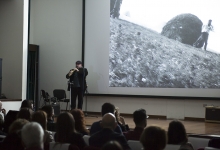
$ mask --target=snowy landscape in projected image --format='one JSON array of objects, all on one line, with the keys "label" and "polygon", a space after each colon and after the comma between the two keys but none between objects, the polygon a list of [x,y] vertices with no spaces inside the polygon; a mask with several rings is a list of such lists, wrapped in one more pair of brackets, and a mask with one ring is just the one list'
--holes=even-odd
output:
[{"label": "snowy landscape in projected image", "polygon": [[109,87],[152,87],[159,88],[220,88],[220,17],[219,0],[110,0],[110,38],[109,61]]}]

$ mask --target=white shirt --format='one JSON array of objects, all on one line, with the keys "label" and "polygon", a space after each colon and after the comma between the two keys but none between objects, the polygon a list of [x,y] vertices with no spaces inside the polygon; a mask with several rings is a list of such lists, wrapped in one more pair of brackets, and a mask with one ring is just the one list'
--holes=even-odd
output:
[{"label": "white shirt", "polygon": [[213,31],[213,26],[212,25],[208,26],[209,25],[203,25],[202,28],[202,32],[205,32],[210,33],[208,32]]}]

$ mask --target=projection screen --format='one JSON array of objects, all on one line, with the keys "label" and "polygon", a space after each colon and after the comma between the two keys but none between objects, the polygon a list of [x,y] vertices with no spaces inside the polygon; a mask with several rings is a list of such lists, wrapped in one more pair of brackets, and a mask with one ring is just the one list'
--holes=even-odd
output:
[{"label": "projection screen", "polygon": [[[142,95],[155,96],[169,96],[192,97],[219,97],[220,79],[220,54],[220,47],[217,39],[220,39],[220,20],[218,16],[217,0],[161,0],[86,0],[85,15],[85,59],[84,66],[88,69],[89,73],[87,80],[89,93],[96,94]],[[211,25],[209,20],[212,20]]]}]

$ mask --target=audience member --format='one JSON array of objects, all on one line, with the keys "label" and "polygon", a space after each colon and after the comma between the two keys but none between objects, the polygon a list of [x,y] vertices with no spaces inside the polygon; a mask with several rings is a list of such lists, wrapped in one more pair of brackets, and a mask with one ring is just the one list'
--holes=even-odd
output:
[{"label": "audience member", "polygon": [[89,134],[89,130],[86,128],[86,124],[84,114],[82,110],[78,109],[73,109],[71,112],[72,116],[73,115],[75,122],[75,127],[76,131],[82,134],[83,135],[87,135]]},{"label": "audience member", "polygon": [[135,129],[132,131],[124,132],[124,134],[127,140],[138,140],[139,142],[142,133],[147,124],[147,122],[146,118],[148,117],[145,110],[143,109],[140,109],[136,110],[133,114],[133,120],[135,124]]},{"label": "audience member", "polygon": [[17,119],[20,118],[21,119],[25,119],[29,121],[31,121],[31,119],[33,111],[31,109],[27,108],[21,108],[17,115]]},{"label": "audience member", "polygon": [[[109,103],[104,103],[102,106],[102,108],[101,113],[102,111],[102,116],[103,116],[108,113],[110,113],[114,114],[115,112],[115,106],[113,104]],[[94,122],[91,127],[90,131],[90,135],[92,135],[97,132],[101,130],[102,130],[101,123],[101,121],[96,121],[98,122]],[[115,127],[115,132],[120,133],[118,134],[123,134],[121,129],[119,125],[117,125],[116,129]]]},{"label": "audience member", "polygon": [[50,105],[46,105],[42,107],[41,110],[45,111],[47,114],[47,129],[50,131],[54,131],[55,133],[56,128],[55,130],[54,116],[54,110],[52,106]]},{"label": "audience member", "polygon": [[102,148],[102,150],[123,150],[122,146],[120,145],[121,144],[116,141],[110,141],[106,143]]},{"label": "audience member", "polygon": [[142,143],[144,150],[162,150],[166,147],[167,141],[167,135],[165,130],[159,127],[155,126],[150,126],[146,128],[145,129],[142,134],[140,140],[141,144]]},{"label": "audience member", "polygon": [[44,131],[43,130],[43,129],[40,124],[35,122],[30,122],[32,123],[26,123],[28,124],[24,125],[21,131],[22,142],[23,142],[26,149],[27,150],[43,150]]},{"label": "audience member", "polygon": [[116,106],[115,113],[116,120],[122,131],[122,132],[126,132],[130,130],[128,125],[126,123],[124,117],[120,116],[119,108],[117,107]]},{"label": "audience member", "polygon": [[75,122],[73,117],[70,113],[66,112],[65,113],[61,113],[58,117],[57,120],[56,129],[57,127],[56,132],[54,138],[55,138],[55,142],[64,143],[68,143],[73,144],[77,146],[81,149],[83,149],[86,145],[86,144],[81,134],[76,132],[75,127]]},{"label": "audience member", "polygon": [[2,143],[1,148],[3,150],[24,150],[24,148],[22,144],[21,136],[21,132],[20,131],[24,125],[28,123],[30,121],[28,121],[24,119],[18,119],[14,121],[9,128],[9,133],[6,137]]},{"label": "audience member", "polygon": [[24,108],[28,108],[32,110],[33,110],[33,102],[32,104],[31,100],[23,100],[21,104],[21,105],[20,109]]},{"label": "audience member", "polygon": [[130,149],[126,140],[124,136],[121,134],[114,132],[114,131],[117,126],[117,122],[115,117],[112,113],[108,113],[103,116],[101,124],[103,128],[104,129],[102,129],[96,133],[92,135],[89,139],[89,145],[92,146],[100,148],[106,143],[112,140],[114,140],[118,142],[122,145],[123,149]]},{"label": "audience member", "polygon": [[168,131],[167,135],[168,133],[168,144],[178,145],[182,145],[180,147],[181,149],[185,148],[183,149],[193,150],[193,146],[188,142],[188,139],[184,125],[179,121],[178,120],[174,120],[169,123]]},{"label": "audience member", "polygon": [[36,122],[40,124],[44,131],[44,143],[48,143],[53,141],[53,137],[52,132],[48,131],[47,130],[47,116],[46,112],[42,111],[38,111],[34,113],[33,112],[32,118],[32,122]]},{"label": "audience member", "polygon": [[6,111],[3,107],[2,109],[2,105],[3,105],[1,101],[0,102],[0,135],[4,135],[4,132],[2,130],[4,122],[4,120],[6,113]]}]

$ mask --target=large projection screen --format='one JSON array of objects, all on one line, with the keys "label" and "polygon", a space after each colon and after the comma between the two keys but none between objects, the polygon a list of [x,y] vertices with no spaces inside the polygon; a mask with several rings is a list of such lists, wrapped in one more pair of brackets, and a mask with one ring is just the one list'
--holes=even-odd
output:
[{"label": "large projection screen", "polygon": [[[169,7],[176,10],[177,14],[160,16],[161,12],[160,8],[164,5],[164,0],[141,0],[137,1],[131,0],[122,0],[120,14],[119,16],[112,14],[110,15],[110,0],[86,0],[85,15],[85,59],[84,66],[88,69],[89,73],[87,78],[88,90],[89,94],[107,94],[130,95],[163,96],[197,97],[220,97],[219,87],[220,83],[220,74],[219,76],[220,61],[219,54],[220,48],[215,41],[216,37],[219,37],[219,32],[220,20],[215,20],[218,13],[217,10],[217,0],[211,0],[212,2],[205,0],[195,0],[191,1],[177,0]],[[184,80],[183,76],[178,83],[188,83],[184,85],[176,84],[169,81],[169,84],[154,84],[155,82],[151,82],[152,84],[147,84],[148,80],[152,81],[153,77],[148,79],[148,74],[140,69],[141,65],[138,63],[132,68],[124,66],[125,67],[121,67],[117,64],[129,64],[132,58],[139,62],[140,57],[124,57],[124,60],[120,59],[124,55],[136,55],[132,52],[123,51],[119,48],[114,48],[114,54],[112,51],[113,44],[117,45],[125,45],[127,50],[129,50],[129,45],[132,45],[131,41],[116,43],[113,39],[116,33],[113,33],[112,28],[114,22],[116,27],[129,32],[130,28],[134,25],[138,25],[139,30],[132,33],[131,38],[146,34],[145,31],[146,26],[150,28],[148,32],[151,32],[161,36],[161,40],[167,40],[170,45],[164,45],[162,50],[169,50],[171,45],[173,50],[176,49],[180,46],[184,47],[182,53],[186,53],[186,57],[189,54],[196,57],[188,57],[185,59],[193,59],[193,62],[199,61],[201,63],[190,64],[189,68],[194,69],[202,66],[203,63],[205,67],[207,62],[202,62],[204,60],[209,61],[213,61],[214,68],[206,68],[210,72],[204,78],[211,81],[207,87],[203,78],[204,83],[191,84]],[[193,45],[199,39],[201,32],[201,26],[197,31],[197,37],[194,37],[194,42],[190,44],[183,43],[184,39],[180,36],[174,35],[175,38],[168,36],[166,32],[162,33],[161,23],[160,25],[158,19],[167,18],[166,22],[161,21],[164,27],[171,20],[178,15],[190,13],[195,14],[191,10],[187,10],[184,12],[179,11],[183,4],[186,9],[188,3],[196,6],[202,3],[207,4],[207,3],[212,4],[213,8],[206,9],[201,6],[197,12],[201,11],[205,15],[209,14],[209,9],[217,14],[209,19],[213,20],[214,31],[210,35],[206,52],[203,48],[198,48]],[[171,80],[173,72],[169,71],[165,65],[161,64],[155,65],[154,72],[161,70],[166,79]],[[155,45],[152,45],[152,49],[136,48],[135,42],[133,45],[137,50],[144,52],[139,55],[141,55],[149,53],[154,50]],[[186,76],[186,78],[191,78],[196,75],[197,78],[187,81],[194,82],[195,80],[202,78],[197,73],[196,69],[194,72],[190,72],[190,76]],[[147,83],[145,84],[134,84],[138,82],[135,78],[137,74],[132,75],[129,69],[132,69],[139,73],[140,82]],[[162,62],[172,60],[178,64],[178,59],[177,59],[171,55]],[[127,77],[123,78],[115,77],[116,72],[122,72]],[[209,16],[202,18],[200,24],[208,23]],[[143,22],[141,17],[149,17],[150,24]],[[152,63],[150,59],[146,59],[144,63],[148,64]],[[170,4],[175,0],[166,0],[166,3]],[[138,39],[140,45],[143,45],[143,39]],[[135,5],[135,9],[131,9],[129,5]],[[140,16],[141,11],[136,11],[143,9],[144,14]],[[150,10],[158,9],[158,14]],[[143,3],[146,3],[147,8],[143,8]],[[163,80],[159,82],[165,82],[162,78],[154,80]],[[117,37],[120,41],[124,37]],[[179,26],[179,30],[185,27]],[[169,62],[166,66],[172,66]],[[207,71],[201,74],[203,77]],[[211,58],[210,60],[208,60],[204,57]],[[165,58],[165,54],[160,56]],[[192,60],[187,60],[184,62],[189,62]],[[186,75],[188,70],[184,70]],[[126,22],[128,26],[124,26]],[[189,53],[189,49],[193,51]],[[202,57],[200,61],[199,55]],[[174,53],[172,50],[170,54]],[[147,13],[150,16],[146,16]],[[175,26],[171,28],[177,28]],[[120,33],[122,30],[118,30]],[[184,63],[182,66],[186,66]]]}]

